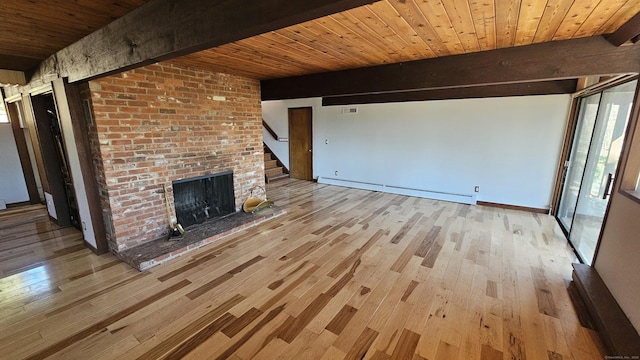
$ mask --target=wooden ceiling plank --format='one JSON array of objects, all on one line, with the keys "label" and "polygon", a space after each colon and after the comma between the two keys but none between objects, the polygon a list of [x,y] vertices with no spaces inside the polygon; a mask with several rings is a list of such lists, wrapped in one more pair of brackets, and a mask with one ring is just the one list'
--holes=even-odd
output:
[{"label": "wooden ceiling plank", "polygon": [[104,26],[113,20],[129,12],[147,1],[143,0],[120,2],[113,4],[100,1],[85,1],[79,2],[61,1],[43,1],[3,0],[2,5],[2,21],[0,21],[0,31],[3,35],[0,48],[12,48],[13,52],[1,52],[5,54],[12,53],[17,56],[35,57],[41,60],[54,53],[59,49],[69,45],[86,35]]},{"label": "wooden ceiling plank", "polygon": [[235,45],[244,46],[248,46],[251,50],[252,55],[256,53],[261,54],[261,59],[268,59],[274,62],[281,62],[289,66],[301,64],[306,64],[310,68],[312,67],[318,69],[314,72],[323,71],[329,71],[333,68],[326,66],[329,62],[322,58],[321,54],[317,54],[314,50],[308,51],[300,51],[287,45],[274,40],[270,34],[263,34],[263,35],[243,40]]},{"label": "wooden ceiling plank", "polygon": [[306,71],[317,72],[322,71],[317,67],[305,62],[299,62],[282,53],[272,53],[259,46],[254,46],[256,40],[248,39],[242,41],[224,45],[224,51],[231,56],[260,65],[276,68],[288,68],[299,69],[298,74]]},{"label": "wooden ceiling plank", "polygon": [[599,34],[610,34],[614,32],[619,29],[622,25],[626,23],[637,14],[640,13],[640,1],[634,0],[628,0],[619,10],[614,16],[613,16],[604,24],[601,27],[598,31]]},{"label": "wooden ceiling plank", "polygon": [[[372,0],[309,0],[302,2],[290,2],[284,7],[279,0],[240,0],[220,2],[211,2],[207,0],[157,0],[149,2],[75,43],[59,51],[56,55],[58,68],[57,73],[73,82],[114,72],[203,50],[295,24],[367,4]],[[46,67],[38,71],[42,73],[52,73]]]},{"label": "wooden ceiling plank", "polygon": [[356,56],[361,57],[372,63],[384,63],[385,57],[380,54],[366,42],[360,42],[357,36],[349,29],[338,21],[331,17],[327,17],[314,20],[308,27],[308,28],[320,34],[319,36],[324,38],[326,36],[327,40],[333,42],[332,46],[341,47],[346,51]]},{"label": "wooden ceiling plank", "polygon": [[398,1],[390,4],[407,23],[413,28],[416,33],[429,47],[435,54],[437,56],[445,56],[450,54],[450,52],[442,41],[420,9],[414,1]]},{"label": "wooden ceiling plank", "polygon": [[339,59],[344,63],[346,67],[354,67],[363,66],[367,63],[362,58],[354,56],[340,48],[332,46],[333,44],[309,29],[304,24],[279,30],[277,32],[283,36],[288,38],[333,57]]},{"label": "wooden ceiling plank", "polygon": [[543,43],[468,54],[348,70],[282,79],[261,81],[263,100],[325,96],[352,95],[385,92],[526,82],[569,79],[592,75],[616,74],[640,72],[640,47],[615,47],[600,35],[594,37]]},{"label": "wooden ceiling plank", "polygon": [[574,2],[566,15],[564,20],[554,35],[552,40],[565,40],[573,38],[581,26],[591,14],[601,1],[602,0],[574,0]]},{"label": "wooden ceiling plank", "polygon": [[521,1],[519,0],[495,0],[496,6],[496,28],[497,48],[504,48],[514,46],[516,37],[518,20]]},{"label": "wooden ceiling plank", "polygon": [[552,40],[554,35],[562,23],[573,3],[573,0],[548,0],[548,1],[541,19],[533,41],[535,43],[550,41]]},{"label": "wooden ceiling plank", "polygon": [[[205,59],[198,57],[194,57],[195,54],[192,54],[167,61],[169,63],[194,69],[205,69],[208,71],[231,74],[254,79],[260,79],[260,76],[264,74],[258,69],[250,64],[246,64],[246,62],[240,61],[232,62],[228,60],[219,60],[212,62],[210,58]],[[289,76],[293,76],[295,74],[289,74]]]},{"label": "wooden ceiling plank", "polygon": [[351,63],[343,60],[342,58],[334,56],[328,53],[309,46],[293,38],[287,36],[283,33],[279,31],[276,31],[261,35],[254,38],[264,38],[270,40],[275,44],[279,44],[290,51],[293,54],[305,55],[306,61],[311,61],[317,65],[332,69],[349,67]]},{"label": "wooden ceiling plank", "polygon": [[538,29],[546,7],[546,0],[522,0],[521,7],[519,13],[516,31],[515,46],[526,45],[533,43],[533,42],[537,29]]},{"label": "wooden ceiling plank", "polygon": [[[255,78],[263,78],[265,74],[275,73],[280,74],[293,74],[287,76],[296,76],[301,73],[301,69],[294,67],[285,67],[280,65],[272,66],[274,64],[266,64],[262,62],[257,62],[249,57],[239,57],[236,53],[226,50],[223,52],[216,52],[216,59],[215,63],[227,66],[233,69],[237,66],[244,72],[250,71],[252,72],[256,72],[260,75]],[[209,57],[206,58],[208,62]]]},{"label": "wooden ceiling plank", "polygon": [[610,20],[613,16],[628,0],[607,0],[605,1],[601,1],[591,14],[580,27],[574,37],[585,37],[594,35],[606,22]]},{"label": "wooden ceiling plank", "polygon": [[3,13],[11,16],[6,16],[7,21],[28,23],[31,26],[40,26],[40,24],[53,25],[57,25],[64,24],[70,27],[81,27],[86,30],[103,26],[117,18],[124,15],[133,9],[145,3],[147,1],[138,1],[126,7],[100,6],[101,1],[84,1],[80,3],[73,1],[41,1],[37,3],[33,2],[17,1],[4,0],[2,5]]},{"label": "wooden ceiling plank", "polygon": [[606,38],[615,46],[620,46],[625,43],[634,39],[640,35],[640,11],[635,16],[630,19],[615,32]]},{"label": "wooden ceiling plank", "polygon": [[[368,27],[364,23],[364,19],[354,16],[352,11],[329,16],[331,19],[343,26],[346,32],[340,31],[343,35],[348,37],[352,43],[368,49],[380,59],[388,58],[393,59],[388,62],[395,62],[400,61],[401,55],[399,52],[399,48],[386,41],[380,41],[389,35],[389,31],[383,29],[380,35],[370,32]],[[370,16],[369,11],[365,15]],[[331,26],[328,22],[326,26]]]},{"label": "wooden ceiling plank", "polygon": [[418,34],[404,18],[399,14],[395,8],[390,5],[388,1],[381,1],[376,3],[366,6],[369,10],[377,16],[380,21],[388,26],[399,36],[404,39],[405,43],[412,48],[416,57],[425,58],[431,58],[437,56],[430,47]]},{"label": "wooden ceiling plank", "polygon": [[[254,59],[247,55],[243,56],[239,56],[237,51],[226,45],[224,45],[214,50],[209,50],[188,55],[171,60],[171,62],[179,63],[202,69],[208,69],[222,67],[231,68],[227,72],[239,75],[250,73],[255,74],[254,78],[258,79],[263,78],[265,73],[287,74],[290,76],[300,75],[301,71],[295,71],[299,68],[284,67],[279,64],[265,63],[262,61]],[[240,70],[232,71],[236,67]]]},{"label": "wooden ceiling plank", "polygon": [[404,28],[407,33],[403,33],[399,32],[386,21],[384,19],[389,18],[393,19],[396,14],[395,9],[387,6],[385,2],[378,2],[381,6],[374,9],[371,5],[352,10],[356,15],[356,11],[361,12],[363,24],[367,27],[369,32],[375,36],[379,29],[383,29],[380,33],[380,39],[393,47],[400,56],[400,61],[409,61],[412,59],[426,57],[434,57],[433,52],[424,52],[429,49],[425,44],[419,49],[410,38],[412,35],[417,39],[419,39],[413,30]]},{"label": "wooden ceiling plank", "polygon": [[[341,32],[344,36],[348,37],[351,43],[358,47],[361,46],[368,49],[377,57],[382,61],[378,63],[390,63],[403,61],[407,58],[403,54],[403,49],[392,41],[386,40],[390,37],[394,36],[389,29],[381,29],[381,34],[371,31],[369,27],[366,23],[366,17],[372,15],[368,11],[363,15],[355,9],[347,12],[332,15],[328,17],[346,29],[346,32]],[[354,11],[362,16],[354,16]]]},{"label": "wooden ceiling plank", "polygon": [[338,34],[317,21],[313,21],[302,24],[296,26],[296,33],[299,33],[309,39],[310,46],[318,46],[323,48],[323,51],[330,51],[334,54],[338,53],[347,58],[351,58],[352,61],[360,63],[367,63],[380,61],[375,57],[363,49],[355,48],[353,44],[349,41],[342,38],[340,34]]},{"label": "wooden ceiling plank", "polygon": [[332,17],[343,24],[364,41],[366,41],[373,49],[377,49],[383,57],[387,57],[389,62],[395,62],[406,61],[412,58],[409,52],[407,52],[408,44],[391,29],[384,24],[375,22],[380,20],[367,8],[364,7],[339,14],[332,15]]},{"label": "wooden ceiling plank", "polygon": [[475,26],[468,1],[466,0],[452,0],[442,3],[456,33],[461,44],[466,52],[475,52],[480,50],[480,46],[479,44]]},{"label": "wooden ceiling plank", "polygon": [[464,46],[462,45],[454,27],[449,19],[443,4],[440,0],[405,0],[414,2],[428,21],[432,26],[447,49],[449,55],[462,54],[465,52]]},{"label": "wooden ceiling plank", "polygon": [[496,10],[494,1],[490,0],[478,0],[470,2],[470,8],[472,15],[475,29],[481,51],[492,50],[496,49]]}]

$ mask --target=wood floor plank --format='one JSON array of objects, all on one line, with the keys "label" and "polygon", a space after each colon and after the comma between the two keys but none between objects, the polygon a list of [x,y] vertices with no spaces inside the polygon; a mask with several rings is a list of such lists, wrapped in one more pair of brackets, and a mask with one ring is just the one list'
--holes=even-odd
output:
[{"label": "wood floor plank", "polygon": [[335,316],[331,321],[326,327],[327,330],[339,336],[346,326],[353,317],[358,310],[346,304]]},{"label": "wood floor plank", "polygon": [[195,321],[184,328],[177,332],[171,337],[147,352],[138,358],[144,360],[148,359],[149,360],[161,358],[162,356],[186,341],[194,334],[206,327],[211,325],[227,311],[232,307],[244,300],[244,297],[237,295],[232,297]]},{"label": "wood floor plank", "polygon": [[[459,352],[459,348],[443,341],[441,341],[438,346],[436,355],[435,359],[438,360],[457,359]],[[481,358],[481,360],[488,360],[490,359]],[[498,360],[497,358],[491,360]]]},{"label": "wood floor plank", "polygon": [[220,360],[226,359],[237,350],[245,343],[256,333],[260,330],[281,313],[285,306],[286,305],[282,305],[272,310],[253,327],[237,341],[235,342],[220,355],[216,358]]},{"label": "wood floor plank", "polygon": [[279,331],[277,337],[290,344],[302,330],[327,304],[332,297],[322,292],[298,317],[291,317]]},{"label": "wood floor plank", "polygon": [[481,360],[501,360],[503,357],[503,353],[495,349],[488,345],[484,345],[482,346],[481,355]]},{"label": "wood floor plank", "polygon": [[82,330],[67,338],[61,340],[52,345],[33,354],[26,358],[28,360],[32,360],[45,358],[90,335],[104,328],[110,324],[135,312],[154,302],[159,300],[168,295],[190,284],[188,280],[183,280],[183,281],[173,285],[160,292],[153,295],[138,303],[115,314],[110,317]]},{"label": "wood floor plank", "polygon": [[395,348],[391,357],[392,360],[399,360],[413,358],[413,355],[419,341],[420,335],[409,330],[403,329],[397,344]]},{"label": "wood floor plank", "polygon": [[226,312],[224,315],[217,319],[212,323],[199,331],[163,357],[166,360],[181,359],[203,342],[214,334],[237,320],[234,316]]},{"label": "wood floor plank", "polygon": [[412,216],[412,217],[407,220],[398,233],[395,234],[391,240],[392,245],[393,244],[398,244],[405,236],[424,215],[424,213],[418,212]]},{"label": "wood floor plank", "polygon": [[369,328],[365,328],[347,354],[344,358],[344,360],[358,360],[363,359],[365,355],[366,355],[378,334],[377,332]]},{"label": "wood floor plank", "polygon": [[211,358],[240,360],[257,359],[463,359],[468,360],[501,359],[601,360],[605,353],[596,332],[581,325],[566,289],[575,257],[553,218],[520,211],[452,203],[287,179],[267,186],[268,197],[288,212],[275,219],[225,238],[139,274],[110,255],[96,256],[82,245],[82,233],[72,228],[61,229],[49,221],[44,208],[26,209],[9,216],[0,215],[0,355],[12,359],[121,359]]}]

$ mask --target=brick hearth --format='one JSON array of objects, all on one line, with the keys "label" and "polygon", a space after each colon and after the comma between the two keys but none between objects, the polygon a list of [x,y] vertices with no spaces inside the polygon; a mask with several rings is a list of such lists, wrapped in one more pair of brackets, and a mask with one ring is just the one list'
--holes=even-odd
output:
[{"label": "brick hearth", "polygon": [[142,271],[170,260],[193,250],[220,240],[228,236],[258,225],[286,213],[284,209],[274,207],[260,210],[254,214],[241,212],[234,213],[222,219],[203,223],[189,228],[185,234],[177,238],[159,239],[145,243],[118,253],[119,257],[134,268]]}]

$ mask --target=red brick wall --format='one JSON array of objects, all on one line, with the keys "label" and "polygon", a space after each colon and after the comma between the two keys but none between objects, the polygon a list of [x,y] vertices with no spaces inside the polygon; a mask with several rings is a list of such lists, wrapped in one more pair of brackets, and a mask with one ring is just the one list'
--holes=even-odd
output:
[{"label": "red brick wall", "polygon": [[[111,222],[111,230],[107,224],[108,241],[113,250],[119,251],[167,235],[168,222],[163,193],[158,192],[163,184],[171,190],[171,181],[230,170],[234,171],[236,208],[240,208],[253,186],[264,186],[260,89],[258,81],[230,75],[189,69],[166,64],[155,64],[89,82],[88,90],[90,94],[95,125],[90,128],[96,166],[106,220]],[[169,192],[170,207],[173,214],[173,197]]]}]

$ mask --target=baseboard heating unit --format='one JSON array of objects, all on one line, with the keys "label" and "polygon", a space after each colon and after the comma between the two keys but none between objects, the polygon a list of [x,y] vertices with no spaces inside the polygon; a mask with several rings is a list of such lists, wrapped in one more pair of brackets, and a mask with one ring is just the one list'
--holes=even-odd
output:
[{"label": "baseboard heating unit", "polygon": [[332,185],[341,186],[365,190],[377,191],[381,192],[426,198],[430,199],[461,203],[465,204],[476,205],[476,195],[466,194],[460,194],[411,188],[357,181],[324,177],[318,177],[318,183]]}]

